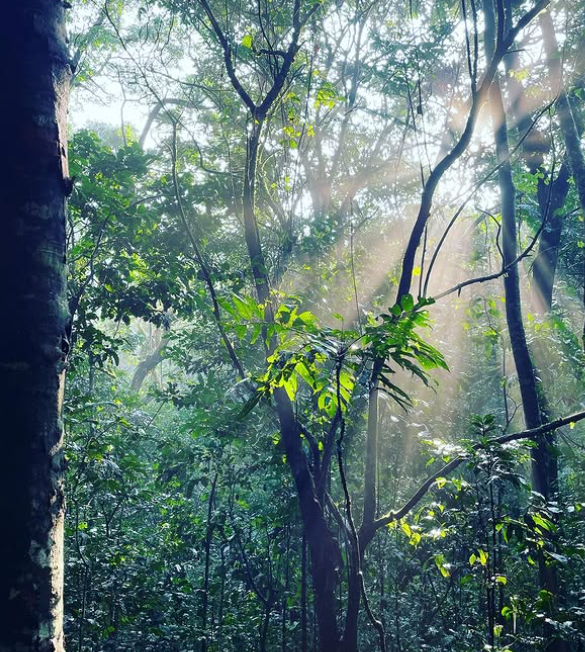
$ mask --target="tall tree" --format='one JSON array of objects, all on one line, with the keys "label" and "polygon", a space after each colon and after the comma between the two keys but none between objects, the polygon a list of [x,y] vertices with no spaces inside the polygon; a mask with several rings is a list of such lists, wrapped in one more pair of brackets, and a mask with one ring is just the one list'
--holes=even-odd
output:
[{"label": "tall tree", "polygon": [[[522,304],[518,266],[514,265],[504,277],[504,287],[506,302],[506,316],[511,346],[519,381],[524,418],[527,428],[539,428],[547,421],[542,405],[543,397],[538,387],[536,371],[531,357],[522,315]],[[502,222],[503,263],[506,267],[517,258],[516,190],[510,160],[507,120],[498,74],[496,75],[490,92],[490,104],[498,169]],[[532,475],[533,489],[549,501],[552,493],[551,478],[557,475],[550,473],[551,451],[554,441],[550,435],[536,440],[536,445],[532,452]],[[485,39],[486,52],[491,54],[504,33],[504,12],[501,4],[486,2],[484,10],[486,24]],[[559,590],[556,570],[546,564],[544,559],[539,559],[539,577],[542,588],[548,591],[555,600]],[[548,649],[559,652],[567,649],[565,642],[547,632],[550,639]],[[496,22],[496,9],[499,13]]]},{"label": "tall tree", "polygon": [[[557,108],[559,121],[573,180],[575,184],[581,210],[585,212],[585,159],[580,144],[580,134],[574,118],[569,99],[565,87],[561,62],[561,56],[557,44],[554,24],[550,14],[547,10],[539,19],[543,37],[543,43],[546,54],[550,77],[558,92]],[[583,331],[585,339],[585,326]]]},{"label": "tall tree", "polygon": [[62,482],[64,462],[60,413],[67,344],[68,312],[65,291],[65,203],[69,185],[66,146],[66,115],[71,71],[66,46],[64,4],[57,0],[25,0],[5,6],[0,31],[0,50],[2,58],[2,86],[10,92],[5,104],[4,156],[0,165],[2,184],[0,203],[3,224],[0,242],[0,300],[5,309],[0,328],[0,416],[2,424],[2,447],[5,466],[0,482],[0,508],[4,528],[0,543],[0,608],[3,623],[0,629],[0,650],[50,652],[63,650],[62,617],[62,549],[64,504]]}]

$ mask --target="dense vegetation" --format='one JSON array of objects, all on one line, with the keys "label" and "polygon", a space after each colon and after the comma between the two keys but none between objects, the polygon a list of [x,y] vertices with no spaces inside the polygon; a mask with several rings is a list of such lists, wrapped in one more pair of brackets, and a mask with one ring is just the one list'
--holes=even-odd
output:
[{"label": "dense vegetation", "polygon": [[582,1],[484,0],[189,0],[78,2],[69,12],[70,45],[74,62],[68,158],[73,185],[68,211],[69,306],[72,324],[64,413],[68,465],[65,587],[67,648],[78,652],[387,651],[582,651],[585,645],[585,441],[579,415],[547,429],[546,424],[584,410],[583,328],[585,168],[582,154],[585,15]]}]

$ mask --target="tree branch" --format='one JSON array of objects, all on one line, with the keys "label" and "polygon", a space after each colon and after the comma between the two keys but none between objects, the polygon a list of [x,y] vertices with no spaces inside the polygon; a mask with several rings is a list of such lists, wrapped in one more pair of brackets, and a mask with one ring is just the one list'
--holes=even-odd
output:
[{"label": "tree branch", "polygon": [[232,49],[215,16],[212,11],[210,6],[207,0],[197,0],[205,12],[210,22],[220,44],[223,50],[226,70],[234,88],[244,103],[254,116],[257,110],[256,105],[250,96],[244,88],[236,75],[232,57]]},{"label": "tree branch", "polygon": [[[398,510],[387,514],[375,520],[372,526],[372,533],[384,526],[405,516],[417,505],[428,492],[438,478],[444,477],[451,473],[470,458],[468,454],[463,454],[455,458],[427,479],[407,502]],[[515,441],[527,439],[536,439],[541,436],[562,427],[585,419],[585,410],[556,420],[538,427],[489,439],[487,442],[475,444],[470,450],[474,451],[485,450],[494,445],[500,445]]]},{"label": "tree branch", "polygon": [[443,292],[435,296],[434,299],[437,300],[456,292],[460,293],[463,288],[473,284],[478,284],[494,280],[504,275],[516,266],[526,257],[530,254],[539,238],[547,225],[550,211],[550,206],[552,191],[552,185],[550,183],[546,210],[544,217],[537,231],[532,240],[526,249],[512,261],[508,264],[503,266],[500,271],[487,275],[466,280]]},{"label": "tree branch", "polygon": [[246,376],[245,372],[237,356],[234,348],[224,328],[221,318],[220,309],[212,277],[204,260],[196,239],[188,223],[181,199],[180,191],[177,174],[177,125],[173,122],[173,138],[171,150],[172,166],[172,178],[176,201],[179,211],[179,215],[194,251],[196,261],[200,269],[212,302],[212,311],[221,339],[225,346],[229,356],[240,378],[244,380]]},{"label": "tree branch", "polygon": [[549,4],[551,0],[539,0],[531,10],[524,14],[497,47],[484,74],[483,80],[476,92],[472,93],[470,110],[464,130],[456,144],[431,173],[423,190],[419,212],[412,231],[403,260],[402,271],[397,294],[397,304],[402,297],[410,292],[415,258],[424,230],[430,217],[435,192],[441,179],[466,150],[471,140],[479,114],[480,109],[486,98],[498,66],[514,41],[518,33],[539,13]]}]

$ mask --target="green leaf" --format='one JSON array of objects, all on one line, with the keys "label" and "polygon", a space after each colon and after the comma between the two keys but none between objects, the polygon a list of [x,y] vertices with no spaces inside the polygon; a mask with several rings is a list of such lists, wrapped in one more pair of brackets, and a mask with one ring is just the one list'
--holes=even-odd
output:
[{"label": "green leaf", "polygon": [[298,386],[297,383],[297,375],[292,374],[287,381],[284,382],[284,387],[287,394],[290,400],[294,402],[296,395]]},{"label": "green leaf", "polygon": [[246,320],[251,320],[254,316],[254,309],[249,305],[249,301],[244,298],[241,298],[237,295],[233,295],[233,301],[234,305],[239,316]]},{"label": "green leaf", "polygon": [[434,557],[435,564],[441,573],[444,578],[448,578],[451,575],[450,570],[450,565],[445,563],[445,559],[443,554],[439,554]]},{"label": "green leaf", "polygon": [[547,531],[553,531],[554,527],[553,523],[549,520],[537,514],[532,514],[532,519],[535,524],[540,527]]},{"label": "green leaf", "polygon": [[414,300],[411,294],[407,294],[402,297],[401,301],[401,305],[404,312],[411,312],[414,307]]},{"label": "green leaf", "polygon": [[390,311],[393,316],[398,317],[402,314],[402,310],[400,306],[396,304],[391,308],[391,310]]},{"label": "green leaf", "polygon": [[256,406],[259,402],[262,397],[262,393],[260,391],[256,391],[252,396],[244,405],[241,411],[237,414],[237,419],[240,420],[244,419]]}]

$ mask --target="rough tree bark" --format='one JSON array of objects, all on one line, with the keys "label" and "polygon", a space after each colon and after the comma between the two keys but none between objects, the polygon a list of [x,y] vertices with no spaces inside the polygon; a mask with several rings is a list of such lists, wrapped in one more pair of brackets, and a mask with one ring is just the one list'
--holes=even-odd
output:
[{"label": "rough tree bark", "polygon": [[62,618],[63,526],[64,504],[62,482],[64,463],[60,415],[67,344],[66,331],[68,320],[65,267],[65,200],[70,188],[67,169],[66,138],[66,115],[71,71],[66,47],[64,4],[57,0],[23,0],[4,5],[0,31],[1,81],[7,93],[4,103],[3,155],[0,163],[2,232],[0,239],[0,303],[4,309],[0,325],[0,422],[2,426],[3,471],[0,475],[0,512],[2,516],[2,535],[0,539],[0,651],[5,652],[61,652],[63,648]]}]

